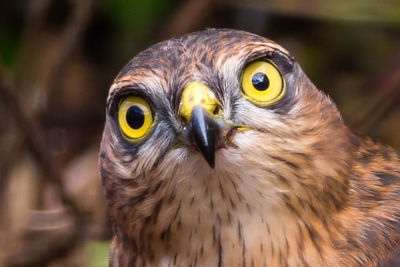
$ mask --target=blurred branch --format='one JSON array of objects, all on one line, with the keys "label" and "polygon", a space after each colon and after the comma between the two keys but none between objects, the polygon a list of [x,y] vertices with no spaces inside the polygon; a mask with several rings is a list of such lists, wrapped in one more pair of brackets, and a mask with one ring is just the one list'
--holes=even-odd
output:
[{"label": "blurred branch", "polygon": [[28,9],[27,20],[25,24],[25,29],[23,35],[22,42],[22,47],[19,60],[18,67],[15,73],[15,77],[19,77],[22,76],[29,71],[30,65],[25,62],[29,55],[35,52],[32,43],[34,39],[38,37],[38,33],[46,15],[51,2],[51,0],[37,0],[35,1],[31,1]]},{"label": "blurred branch", "polygon": [[92,14],[93,0],[86,0],[82,1],[76,0],[69,0],[73,3],[71,13],[61,31],[57,33],[56,42],[50,43],[47,53],[51,56],[46,57],[41,55],[42,50],[40,46],[43,45],[43,40],[50,37],[45,34],[44,27],[45,21],[53,2],[49,0],[40,0],[32,2],[29,10],[24,33],[23,33],[21,54],[15,75],[18,79],[15,80],[16,87],[20,90],[28,90],[32,89],[32,85],[36,85],[37,89],[35,90],[33,100],[38,96],[48,96],[49,92],[54,88],[61,74],[63,68],[68,61],[69,56],[77,44],[82,33],[86,28]]},{"label": "blurred branch", "polygon": [[164,28],[159,36],[160,40],[168,39],[174,36],[178,36],[193,31],[196,27],[200,26],[204,19],[211,11],[214,4],[214,0],[189,0],[184,2],[180,9],[176,11],[172,18],[170,23]]},{"label": "blurred branch", "polygon": [[366,132],[370,132],[381,120],[389,112],[398,105],[400,98],[400,51],[398,51],[393,60],[380,72],[374,77],[367,81],[367,86],[373,88],[369,90],[376,92],[377,96],[375,102],[368,107],[352,122],[349,124],[354,128]]},{"label": "blurred branch", "polygon": [[84,234],[83,228],[74,226],[68,233],[58,234],[60,233],[52,233],[42,234],[42,236],[37,236],[32,240],[25,240],[25,246],[30,249],[24,249],[16,252],[13,256],[7,263],[9,267],[41,267],[45,266],[53,260],[65,256],[81,242]]},{"label": "blurred branch", "polygon": [[26,145],[36,161],[44,175],[44,178],[49,180],[52,183],[56,185],[60,193],[61,198],[64,204],[72,210],[70,211],[78,215],[79,215],[79,210],[71,199],[64,193],[61,182],[61,175],[59,171],[58,165],[50,155],[43,141],[44,134],[40,130],[35,122],[34,118],[30,117],[25,111],[15,95],[16,90],[6,81],[2,68],[0,71],[0,94],[2,97],[4,102],[7,106],[10,113],[14,117],[17,124],[24,136]]},{"label": "blurred branch", "polygon": [[[23,136],[24,142],[32,155],[42,174],[42,180],[56,186],[60,199],[74,219],[73,227],[62,242],[57,238],[51,238],[52,234],[48,238],[36,237],[29,244],[16,251],[11,251],[10,266],[43,266],[55,259],[67,254],[85,237],[85,228],[84,215],[72,198],[66,193],[63,187],[60,163],[51,155],[50,150],[45,143],[45,134],[36,119],[38,114],[24,107],[17,94],[22,89],[26,89],[23,82],[16,88],[12,82],[6,80],[4,72],[0,67],[0,95]],[[48,66],[42,89],[44,93],[48,94],[60,76],[63,67],[66,63],[69,55],[78,41],[81,34],[87,25],[91,14],[92,0],[75,0],[73,14],[67,22],[59,38],[57,53]],[[30,53],[35,53],[33,42],[41,30],[41,25],[49,9],[51,1],[47,0],[39,0],[32,3],[25,33],[23,50],[19,68],[15,75],[16,83],[30,71],[31,64],[26,64]]]},{"label": "blurred branch", "polygon": [[[6,104],[13,115],[24,136],[25,140],[30,152],[34,155],[35,159],[43,172],[46,178],[53,183],[59,188],[61,197],[65,205],[70,207],[74,213],[79,214],[79,210],[69,198],[63,193],[58,165],[51,156],[44,144],[43,140],[44,134],[38,127],[33,114],[27,114],[15,94],[18,90],[12,87],[10,82],[7,82],[3,70],[0,68],[0,95],[2,95]],[[93,1],[89,0],[82,1],[76,0],[74,14],[67,25],[62,35],[60,45],[58,56],[54,61],[52,65],[52,73],[49,77],[48,85],[58,79],[61,66],[66,62],[68,54],[76,43],[81,32],[85,29],[89,19],[90,9]],[[40,23],[33,21],[34,19],[41,20],[44,16],[46,10],[49,4],[49,0],[41,0],[32,5],[32,10],[30,18],[28,22],[35,26],[28,27],[27,35],[33,34]]]},{"label": "blurred branch", "polygon": [[350,1],[346,0],[327,0],[323,1],[317,0],[271,0],[267,1],[263,0],[249,0],[245,1],[239,0],[215,0],[220,4],[235,6],[240,8],[253,9],[260,11],[265,11],[273,13],[278,13],[295,16],[299,16],[338,21],[353,21],[366,22],[383,23],[396,25],[400,25],[400,16],[398,15],[400,11],[400,5],[398,4],[398,0],[383,0],[378,2],[373,0],[354,0]]},{"label": "blurred branch", "polygon": [[44,92],[47,94],[54,86],[56,82],[59,78],[62,68],[65,64],[70,53],[78,41],[79,37],[83,31],[86,27],[90,19],[93,0],[74,0],[75,7],[73,15],[67,23],[64,30],[61,35],[57,52],[57,56],[53,58],[53,60],[50,65],[44,85]]},{"label": "blurred branch", "polygon": [[[6,193],[8,189],[10,178],[10,172],[19,158],[20,151],[22,146],[22,142],[19,139],[17,135],[16,138],[11,140],[7,138],[9,140],[4,140],[0,143],[2,147],[0,148],[2,155],[7,155],[6,157],[2,157],[0,164],[0,203],[7,203],[6,200],[7,195]],[[8,210],[8,205],[0,205],[0,213],[1,215]],[[4,216],[0,216],[0,226],[9,219]]]}]

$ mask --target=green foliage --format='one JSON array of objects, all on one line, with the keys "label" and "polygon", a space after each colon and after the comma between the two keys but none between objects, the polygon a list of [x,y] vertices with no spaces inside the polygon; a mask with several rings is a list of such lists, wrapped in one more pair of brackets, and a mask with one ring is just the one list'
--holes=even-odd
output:
[{"label": "green foliage", "polygon": [[0,64],[4,66],[5,68],[9,69],[13,69],[16,63],[17,56],[19,51],[20,37],[20,30],[15,29],[12,24],[4,24],[0,23]]},{"label": "green foliage", "polygon": [[110,241],[95,241],[97,242],[92,242],[88,244],[89,257],[89,267],[108,267],[109,259],[109,251]]},{"label": "green foliage", "polygon": [[177,1],[171,0],[145,0],[147,1],[139,0],[102,0],[101,4],[104,11],[117,25],[119,28],[128,30],[132,28],[138,29],[142,29],[150,27],[158,22],[168,14],[176,5]]}]

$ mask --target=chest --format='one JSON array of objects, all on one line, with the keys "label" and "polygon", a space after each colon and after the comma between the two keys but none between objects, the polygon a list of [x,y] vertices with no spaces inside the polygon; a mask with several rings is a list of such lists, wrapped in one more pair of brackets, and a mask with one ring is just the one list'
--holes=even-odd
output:
[{"label": "chest", "polygon": [[312,266],[319,266],[327,257],[334,258],[334,253],[327,247],[329,235],[320,222],[315,222],[311,225],[297,218],[283,207],[277,206],[262,206],[255,202],[249,202],[238,192],[215,190],[208,192],[204,189],[202,198],[198,194],[191,197],[176,196],[173,202],[178,204],[161,203],[158,218],[145,221],[137,232],[137,240],[143,250],[139,252],[145,261],[158,266],[292,266],[303,266],[307,263]]}]

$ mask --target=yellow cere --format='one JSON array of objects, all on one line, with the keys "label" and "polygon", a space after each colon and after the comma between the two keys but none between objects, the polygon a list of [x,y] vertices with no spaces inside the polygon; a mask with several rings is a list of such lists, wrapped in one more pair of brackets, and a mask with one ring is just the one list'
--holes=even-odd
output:
[{"label": "yellow cere", "polygon": [[272,61],[265,59],[256,61],[248,65],[243,72],[241,81],[242,85],[243,94],[245,98],[259,105],[266,106],[272,104],[276,102],[284,96],[286,87],[285,82],[278,69],[276,65]]},{"label": "yellow cere", "polygon": [[119,106],[118,117],[119,125],[122,133],[125,138],[130,141],[134,141],[143,137],[147,134],[150,129],[153,122],[153,118],[150,106],[149,106],[148,102],[141,97],[137,96],[129,96],[121,101]]},{"label": "yellow cere", "polygon": [[210,88],[203,84],[199,82],[190,82],[185,88],[182,94],[182,97],[180,105],[179,114],[188,121],[190,120],[191,114],[194,107],[199,105],[203,107],[207,111],[208,111],[211,115],[220,103],[213,93]]}]

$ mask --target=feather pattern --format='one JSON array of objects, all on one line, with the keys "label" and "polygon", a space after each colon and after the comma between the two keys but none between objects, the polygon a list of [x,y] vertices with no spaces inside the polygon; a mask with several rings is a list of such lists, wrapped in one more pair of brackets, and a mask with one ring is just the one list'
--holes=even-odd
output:
[{"label": "feather pattern", "polygon": [[[242,31],[209,29],[156,44],[133,58],[122,70],[111,87],[107,102],[107,116],[101,147],[100,164],[103,183],[115,234],[111,247],[110,266],[374,266],[385,263],[396,253],[400,245],[400,155],[393,149],[351,132],[345,125],[334,103],[313,85],[287,51],[270,40]],[[236,133],[230,145],[216,153],[215,169],[211,169],[198,152],[194,151],[182,141],[183,123],[178,113],[181,94],[185,85],[192,81],[199,81],[211,88],[221,103],[221,115],[226,122],[247,125],[251,130]],[[256,106],[241,96],[240,75],[246,64],[260,57],[268,57],[277,64],[287,84],[287,93],[278,103],[265,107]],[[122,138],[116,118],[118,101],[128,94],[144,95],[153,106],[157,123],[146,138],[134,144]]]}]

